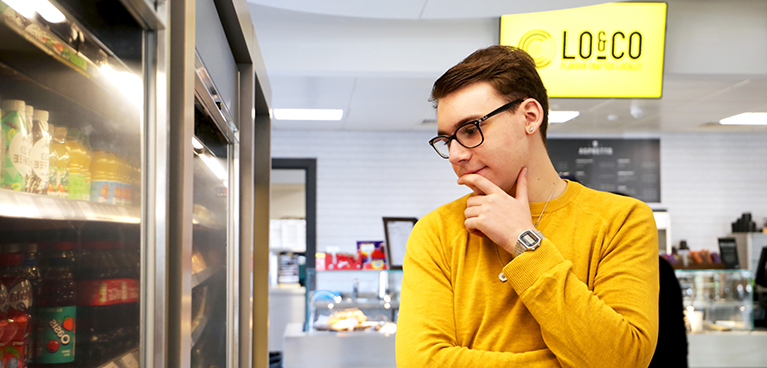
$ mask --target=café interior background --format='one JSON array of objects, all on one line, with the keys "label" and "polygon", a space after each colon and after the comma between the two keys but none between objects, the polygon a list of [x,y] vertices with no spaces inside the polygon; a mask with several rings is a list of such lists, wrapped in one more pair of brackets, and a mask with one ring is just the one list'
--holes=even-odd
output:
[{"label": "caf\u00e9 interior background", "polygon": [[[447,69],[477,49],[498,43],[500,2],[437,1],[351,4],[332,1],[298,1],[287,4],[274,0],[251,0],[249,6],[271,82],[274,108],[344,108],[344,119],[336,122],[273,121],[272,158],[317,158],[317,252],[325,251],[328,246],[339,246],[342,251],[354,251],[357,240],[384,240],[382,216],[421,217],[438,206],[469,191],[458,185],[449,163],[439,158],[426,143],[436,132],[435,112],[428,98],[432,82]],[[764,226],[767,216],[767,127],[723,127],[716,121],[746,111],[767,111],[767,1],[704,1],[672,0],[668,2],[663,89],[662,99],[551,99],[552,109],[580,110],[578,118],[549,128],[550,138],[660,138],[661,202],[649,204],[655,209],[669,210],[672,245],[684,239],[692,250],[718,248],[717,238],[729,234],[730,224],[744,212],[751,212],[758,226]],[[544,2],[515,2],[515,12],[545,11],[601,3],[597,1],[552,1]]]}]

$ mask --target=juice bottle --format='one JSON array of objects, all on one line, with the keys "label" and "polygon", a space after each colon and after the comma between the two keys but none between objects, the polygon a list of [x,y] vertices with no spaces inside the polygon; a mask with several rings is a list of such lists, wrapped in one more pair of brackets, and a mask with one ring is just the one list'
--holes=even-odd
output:
[{"label": "juice bottle", "polygon": [[94,202],[105,203],[112,203],[114,194],[113,189],[110,193],[110,188],[111,178],[109,172],[109,152],[102,148],[96,148],[93,153],[93,159],[90,172],[91,172],[91,187],[90,200]]},{"label": "juice bottle", "polygon": [[120,189],[119,195],[115,194],[118,204],[124,206],[129,202],[127,200],[128,188],[130,185],[130,179],[128,176],[128,164],[125,160],[125,155],[120,155],[122,156],[117,156],[117,166],[115,172],[117,179],[117,184]]},{"label": "juice bottle", "polygon": [[119,267],[109,253],[111,247],[110,232],[104,226],[83,230],[82,246],[78,259],[75,277],[78,286],[78,338],[76,347],[77,353],[76,363],[80,366],[99,366],[112,355],[112,351],[115,347],[115,331],[114,326],[117,322],[125,317],[114,311],[120,301],[121,293],[119,287],[119,280],[116,279],[120,272]]},{"label": "juice bottle", "polygon": [[131,184],[131,205],[139,205],[141,198],[141,171],[140,164],[138,160],[134,160],[132,167]]},{"label": "juice bottle", "polygon": [[[0,348],[2,348],[0,351],[4,350],[5,346],[9,345],[16,332],[16,325],[9,325],[8,320],[9,304],[7,287],[0,281]],[[7,245],[2,245],[0,248],[0,268],[4,271],[6,268],[5,264],[7,264],[8,254],[6,251]],[[0,353],[0,363],[2,360]]]},{"label": "juice bottle", "polygon": [[65,144],[69,152],[70,159],[69,166],[69,191],[68,198],[73,199],[83,199],[84,176],[82,171],[84,158],[84,153],[81,147],[80,138],[80,131],[76,129],[69,129],[66,137]]},{"label": "juice bottle", "polygon": [[33,115],[34,117],[31,132],[32,141],[31,158],[32,175],[26,184],[25,191],[40,194],[45,194],[48,188],[49,172],[50,145],[51,137],[49,133],[49,128],[48,119],[49,115],[48,111],[42,110],[35,110]]},{"label": "juice bottle", "polygon": [[34,111],[35,111],[34,107],[26,103],[25,108],[25,122],[27,129],[27,130],[31,135],[31,131],[33,123]]},{"label": "juice bottle", "polygon": [[0,105],[3,113],[2,118],[2,129],[3,143],[2,148],[4,158],[2,162],[3,181],[2,186],[9,189],[20,191],[24,189],[31,170],[30,161],[31,142],[27,122],[25,102],[20,100],[4,100]]},{"label": "juice bottle", "polygon": [[81,146],[82,158],[81,169],[83,176],[82,200],[90,201],[91,185],[91,180],[92,180],[90,167],[92,162],[92,154],[89,142],[89,137],[86,135],[82,135]]},{"label": "juice bottle", "polygon": [[14,335],[9,333],[9,337],[6,341],[5,336],[5,332],[8,327],[7,316],[7,312],[9,307],[8,302],[8,295],[7,290],[4,285],[0,282],[0,350],[4,349],[4,347],[10,339],[10,336]]},{"label": "juice bottle", "polygon": [[22,256],[20,252],[20,243],[7,244],[5,249],[6,253],[3,258],[0,273],[0,279],[8,292],[9,307],[7,314],[9,326],[15,326],[13,336],[4,348],[2,361],[4,367],[26,367],[26,351],[28,343],[27,338],[28,313],[31,303],[32,291],[30,281],[25,277],[21,264]]},{"label": "juice bottle", "polygon": [[118,170],[119,160],[117,155],[112,151],[110,151],[107,156],[107,172],[110,182],[110,188],[109,186],[110,194],[110,204],[118,204],[122,199],[122,188],[119,182],[118,175]]},{"label": "juice bottle", "polygon": [[65,143],[67,134],[67,127],[55,127],[50,147],[49,166],[49,179],[48,194],[54,196],[67,199],[69,191],[69,179],[70,153]]},{"label": "juice bottle", "polygon": [[36,307],[39,302],[39,285],[41,276],[39,271],[37,257],[37,243],[26,243],[22,245],[23,259],[21,269],[23,277],[29,280],[31,288],[31,294],[28,312],[28,323],[25,336],[25,340],[27,343],[25,350],[28,364],[32,362],[34,355],[33,338],[35,330],[35,325]]},{"label": "juice bottle", "polygon": [[42,277],[40,284],[40,299],[37,310],[37,317],[35,343],[36,349],[33,367],[40,368],[48,367],[65,368],[74,367],[75,353],[77,303],[75,285],[72,269],[72,259],[63,252],[59,253],[48,259],[48,269]]}]

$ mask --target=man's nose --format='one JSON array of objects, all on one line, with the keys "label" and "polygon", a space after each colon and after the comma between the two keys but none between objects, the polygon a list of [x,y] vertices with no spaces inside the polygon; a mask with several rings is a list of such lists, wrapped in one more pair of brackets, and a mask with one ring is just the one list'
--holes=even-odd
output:
[{"label": "man's nose", "polygon": [[452,164],[456,164],[469,159],[471,156],[471,150],[465,147],[456,141],[453,141],[449,148],[449,160]]}]

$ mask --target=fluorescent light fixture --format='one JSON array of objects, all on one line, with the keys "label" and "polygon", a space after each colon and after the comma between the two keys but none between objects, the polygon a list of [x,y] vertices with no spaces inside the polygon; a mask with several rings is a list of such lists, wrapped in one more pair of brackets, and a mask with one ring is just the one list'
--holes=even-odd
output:
[{"label": "fluorescent light fixture", "polygon": [[228,177],[227,171],[221,163],[219,159],[211,155],[207,154],[202,154],[197,157],[200,157],[205,165],[209,168],[214,175],[224,182],[227,181]]},{"label": "fluorescent light fixture", "polygon": [[204,147],[200,140],[196,137],[193,137],[192,140],[192,144],[194,149],[198,150],[202,150]]},{"label": "fluorescent light fixture", "polygon": [[563,123],[579,116],[579,111],[549,111],[548,120],[549,118],[549,123]]},{"label": "fluorescent light fixture", "polygon": [[112,68],[108,63],[104,63],[99,67],[99,71],[123,93],[127,99],[137,106],[141,106],[143,99],[143,83],[140,77],[132,73],[118,71]]},{"label": "fluorescent light fixture", "polygon": [[51,23],[60,23],[65,21],[65,16],[54,6],[50,2],[46,0],[34,0],[34,6],[36,11],[47,21]]},{"label": "fluorescent light fixture", "polygon": [[718,122],[723,125],[767,125],[767,112],[746,112],[723,119]]},{"label": "fluorescent light fixture", "polygon": [[343,109],[279,109],[277,108],[273,110],[275,120],[304,120],[327,121],[338,121],[342,119],[343,115]]},{"label": "fluorescent light fixture", "polygon": [[34,4],[27,0],[5,0],[4,2],[14,10],[21,15],[27,18],[33,17],[35,13],[35,9]]}]

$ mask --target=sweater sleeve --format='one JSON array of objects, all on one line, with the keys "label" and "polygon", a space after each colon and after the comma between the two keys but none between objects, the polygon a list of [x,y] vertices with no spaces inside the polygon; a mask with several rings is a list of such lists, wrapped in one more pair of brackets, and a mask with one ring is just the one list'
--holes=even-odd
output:
[{"label": "sweater sleeve", "polygon": [[[404,271],[401,293],[401,300],[396,338],[396,361],[399,368],[420,367],[505,367],[514,366],[537,367],[560,367],[553,353],[548,349],[519,353],[482,351],[459,346],[456,336],[456,325],[461,322],[455,320],[454,302],[449,257],[442,241],[450,242],[457,239],[440,239],[441,234],[434,216],[426,216],[416,223],[409,239],[403,267]],[[455,236],[465,238],[467,234],[465,230]]]},{"label": "sweater sleeve", "polygon": [[521,255],[505,266],[504,272],[523,302],[540,325],[544,341],[563,367],[647,367],[656,348],[658,325],[658,276],[657,231],[651,210],[645,204],[636,204],[621,217],[612,218],[602,224],[603,229],[591,229],[605,234],[601,244],[593,244],[599,248],[592,290],[574,274],[572,262],[564,259],[557,247],[568,247],[560,238],[557,245],[547,238],[538,250]]}]

